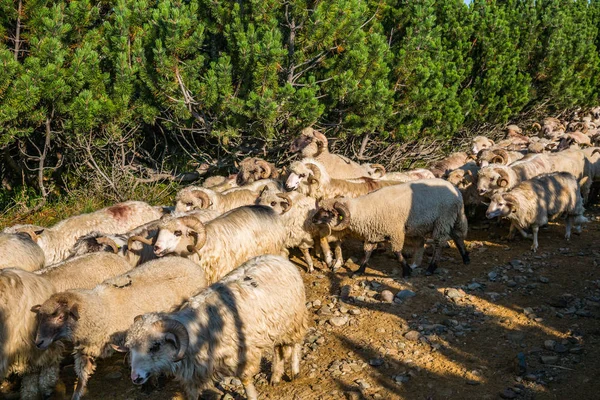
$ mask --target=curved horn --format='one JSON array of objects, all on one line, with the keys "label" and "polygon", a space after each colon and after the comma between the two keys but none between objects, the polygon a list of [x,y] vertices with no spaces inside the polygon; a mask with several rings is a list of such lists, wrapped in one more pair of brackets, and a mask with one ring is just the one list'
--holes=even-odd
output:
[{"label": "curved horn", "polygon": [[505,164],[505,165],[509,163],[509,156],[510,158],[508,151],[507,151],[503,149],[496,149],[492,152],[497,156],[493,158],[496,159],[496,157],[499,157],[501,161],[500,162],[501,164]]},{"label": "curved horn", "polygon": [[597,153],[600,153],[600,148],[597,148],[593,150],[591,155],[593,155]]},{"label": "curved horn", "polygon": [[142,236],[133,236],[129,238],[127,244],[128,250],[130,250],[132,246],[133,242],[138,241],[145,244],[149,245],[153,245],[153,243],[151,239],[148,239]]},{"label": "curved horn", "polygon": [[195,244],[192,246],[188,246],[188,251],[191,252],[197,251],[203,247],[206,242],[207,237],[205,225],[201,221],[194,217],[190,216],[180,217],[180,221],[187,227],[196,233],[197,235]]},{"label": "curved horn", "polygon": [[537,122],[536,122],[532,124],[532,128],[536,128],[537,130],[541,131],[542,129],[541,125]]},{"label": "curved horn", "polygon": [[282,214],[287,213],[285,212],[289,211],[293,204],[293,203],[291,199],[288,194],[282,193],[277,193],[276,196],[287,201],[285,208],[284,206],[283,209]]},{"label": "curved horn", "polygon": [[313,173],[313,176],[309,178],[309,184],[316,183],[320,182],[321,176],[321,172],[319,168],[316,164],[310,163],[305,163],[306,167],[310,169]]},{"label": "curved horn", "polygon": [[96,239],[97,243],[106,245],[110,247],[111,247],[112,250],[114,254],[117,254],[119,250],[117,245],[111,238],[107,237],[99,237],[97,238]]},{"label": "curved horn", "polygon": [[497,183],[499,187],[507,187],[509,183],[509,178],[508,172],[501,168],[495,168],[496,172],[501,176],[498,179]]},{"label": "curved horn", "polygon": [[186,328],[181,322],[171,319],[167,319],[163,320],[160,320],[154,323],[154,325],[159,332],[166,334],[172,334],[176,341],[177,353],[172,361],[175,362],[179,361],[183,359],[189,345],[189,335]]},{"label": "curved horn", "polygon": [[505,193],[507,194],[503,194],[502,196],[506,201],[508,203],[511,205],[511,209],[513,213],[517,212],[519,208],[519,203],[517,198],[513,195],[509,193]]},{"label": "curved horn", "polygon": [[197,190],[193,192],[194,196],[201,200],[202,204],[201,207],[202,209],[206,209],[212,206],[213,204],[209,197],[207,193],[201,190]]},{"label": "curved horn", "polygon": [[339,213],[339,223],[336,225],[330,228],[335,231],[340,231],[346,229],[350,222],[350,212],[348,208],[345,204],[336,201],[332,207]]},{"label": "curved horn", "polygon": [[386,170],[384,166],[380,164],[371,164],[371,167],[377,172],[379,170],[382,177],[386,174]]},{"label": "curved horn", "polygon": [[270,177],[271,177],[272,171],[275,168],[272,168],[271,164],[264,160],[257,158],[255,162],[259,167],[263,169],[263,171],[261,174],[261,178],[266,179]]}]

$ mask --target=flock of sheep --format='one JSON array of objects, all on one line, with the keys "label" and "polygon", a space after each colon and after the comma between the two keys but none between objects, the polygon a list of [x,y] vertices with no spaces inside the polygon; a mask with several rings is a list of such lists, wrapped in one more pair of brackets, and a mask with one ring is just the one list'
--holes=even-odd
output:
[{"label": "flock of sheep", "polygon": [[[290,147],[301,159],[282,169],[256,157],[241,161],[238,175],[206,178],[202,186],[185,187],[177,194],[175,207],[156,207],[134,200],[64,220],[51,227],[18,225],[6,228],[0,236],[0,380],[14,373],[21,376],[21,399],[49,397],[57,383],[65,342],[72,342],[77,383],[72,399],[80,399],[95,368],[95,360],[117,351],[129,352],[133,384],[144,384],[153,374],[170,373],[183,386],[187,398],[197,399],[201,390],[221,376],[238,376],[249,400],[258,398],[252,379],[259,371],[261,358],[266,351],[273,350],[271,384],[281,382],[286,360],[291,362],[290,378],[299,375],[302,345],[308,322],[304,284],[298,268],[288,260],[288,248],[300,248],[309,273],[315,269],[311,249],[319,249],[325,264],[334,269],[343,265],[341,241],[352,236],[364,242],[364,256],[355,274],[364,273],[371,254],[380,242],[389,242],[406,277],[422,262],[426,240],[430,240],[433,250],[427,273],[436,271],[442,248],[451,238],[466,265],[470,258],[464,242],[468,226],[465,207],[473,219],[479,207],[487,205],[486,218],[504,217],[511,222],[509,237],[517,231],[533,240],[532,251],[538,250],[538,228],[557,216],[566,216],[566,239],[586,221],[583,205],[591,198],[592,184],[600,179],[600,149],[591,148],[600,119],[600,107],[584,118],[575,117],[568,124],[551,117],[536,125],[538,136],[526,137],[516,125],[508,126],[507,138],[497,144],[482,135],[473,139],[472,154],[455,153],[427,169],[388,173],[380,164],[361,165],[329,151],[326,136],[307,127]],[[409,247],[412,255],[410,266],[405,257]]]}]

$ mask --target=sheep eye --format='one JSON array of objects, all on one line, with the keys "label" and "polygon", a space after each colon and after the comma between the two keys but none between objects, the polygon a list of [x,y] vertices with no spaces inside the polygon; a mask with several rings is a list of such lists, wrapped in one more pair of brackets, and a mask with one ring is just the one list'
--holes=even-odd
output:
[{"label": "sheep eye", "polygon": [[302,178],[306,177],[306,174],[301,174],[299,175],[301,179]]},{"label": "sheep eye", "polygon": [[193,203],[189,202],[184,204],[189,207],[193,206]]},{"label": "sheep eye", "polygon": [[276,206],[276,202],[271,202],[271,206],[273,207]]},{"label": "sheep eye", "polygon": [[153,353],[156,353],[160,348],[160,342],[154,342],[150,348],[149,351]]},{"label": "sheep eye", "polygon": [[174,235],[178,237],[182,235],[182,231],[180,230],[176,230],[175,232],[174,230]]}]

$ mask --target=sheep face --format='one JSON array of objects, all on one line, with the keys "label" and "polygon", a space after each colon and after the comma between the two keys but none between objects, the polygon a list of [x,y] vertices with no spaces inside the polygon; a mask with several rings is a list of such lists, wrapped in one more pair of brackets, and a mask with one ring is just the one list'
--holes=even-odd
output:
[{"label": "sheep face", "polygon": [[194,188],[187,188],[182,190],[177,194],[176,201],[175,212],[185,212],[194,210],[199,209],[206,209],[212,206],[212,202],[209,197],[205,191]]},{"label": "sheep face", "polygon": [[239,171],[236,177],[236,181],[239,186],[246,185],[262,179],[273,178],[277,178],[278,174],[273,165],[262,159],[258,158],[246,158],[240,164]]},{"label": "sheep face", "polygon": [[198,219],[191,216],[186,216],[169,220],[160,224],[159,227],[157,238],[154,244],[154,252],[158,257],[173,253],[182,256],[190,255],[203,246],[206,239],[206,234],[204,226]]},{"label": "sheep face", "polygon": [[494,141],[490,140],[490,139],[483,136],[478,136],[473,139],[472,144],[472,148],[471,150],[473,155],[477,155],[480,151],[485,149],[489,149],[495,145]]},{"label": "sheep face", "polygon": [[447,179],[448,181],[459,189],[464,190],[474,184],[477,178],[471,171],[466,171],[459,169],[452,171],[449,175]]},{"label": "sheep face", "polygon": [[308,194],[310,190],[310,186],[313,182],[314,176],[314,172],[305,164],[301,162],[294,162],[291,166],[289,175],[286,181],[285,186],[288,191],[297,190],[304,194]]},{"label": "sheep face", "polygon": [[506,198],[511,196],[504,194],[496,194],[491,197],[491,200],[489,206],[486,212],[486,216],[489,220],[500,216],[505,217],[516,211],[514,200],[510,201]]},{"label": "sheep face", "polygon": [[54,342],[60,339],[66,338],[70,338],[75,324],[79,320],[78,305],[76,300],[64,294],[61,293],[51,296],[44,304],[32,307],[31,311],[37,314],[38,326],[35,339],[35,343],[36,347],[43,350],[48,348]]},{"label": "sheep face", "polygon": [[591,111],[593,118],[596,120],[600,119],[600,107],[594,107]]},{"label": "sheep face", "polygon": [[172,371],[175,363],[183,358],[188,340],[188,335],[183,325],[172,320],[159,318],[156,314],[147,314],[135,318],[134,324],[129,329],[123,350],[131,353],[131,379],[134,384],[139,385],[144,384],[152,375]]},{"label": "sheep face", "polygon": [[316,212],[312,218],[312,223],[319,226],[326,226],[330,229],[336,231],[345,229],[348,225],[350,216],[346,206],[342,204],[339,198],[337,199],[330,199],[324,200],[319,204]]},{"label": "sheep face", "polygon": [[501,168],[487,167],[481,169],[478,175],[478,179],[477,186],[478,192],[482,197],[494,190],[503,188],[508,185],[508,181]]},{"label": "sheep face", "polygon": [[277,214],[281,215],[288,211],[292,207],[292,202],[289,196],[285,194],[266,189],[262,191],[259,198],[257,199],[256,204],[271,207]]}]

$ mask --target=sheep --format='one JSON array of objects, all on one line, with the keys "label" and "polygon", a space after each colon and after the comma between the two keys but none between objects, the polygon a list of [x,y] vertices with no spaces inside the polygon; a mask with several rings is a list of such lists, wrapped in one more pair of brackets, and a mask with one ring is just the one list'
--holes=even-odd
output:
[{"label": "sheep", "polygon": [[43,351],[60,339],[73,342],[74,352],[75,372],[78,378],[77,385],[72,398],[78,400],[83,396],[88,381],[95,369],[95,358],[109,356],[112,352],[111,344],[123,345],[124,333],[133,318],[138,314],[153,311],[168,310],[179,304],[205,286],[205,278],[202,270],[194,262],[176,257],[169,257],[148,262],[126,273],[106,280],[92,289],[74,289],[53,294],[43,303],[32,307],[31,311],[37,315],[38,325],[35,337],[35,345]]},{"label": "sheep", "polygon": [[374,180],[370,178],[362,178],[359,180],[350,180],[336,179],[331,177],[325,167],[319,162],[313,159],[306,159],[292,163],[290,169],[290,173],[285,185],[289,191],[296,190],[304,194],[317,199],[322,198],[332,198],[338,196],[344,196],[355,197],[365,194],[382,187],[398,184],[399,182],[383,180]]},{"label": "sheep", "polygon": [[[380,189],[375,192],[353,199],[346,198],[330,199],[321,202],[312,222],[323,225],[332,231],[346,231],[364,240],[365,255],[355,276],[364,273],[371,254],[377,243],[390,240],[392,249],[402,266],[404,277],[409,276],[413,268],[418,266],[421,260],[425,235],[432,234],[434,243],[434,252],[427,271],[432,274],[435,270],[441,253],[442,243],[450,237],[454,240],[465,264],[469,263],[469,255],[464,244],[464,238],[467,232],[467,221],[464,211],[463,200],[459,191],[448,182],[440,179],[431,179],[416,181]],[[402,255],[405,238],[410,238],[417,243],[418,254],[410,268]]]},{"label": "sheep", "polygon": [[285,257],[266,255],[251,259],[211,286],[190,299],[179,311],[172,313],[148,313],[137,318],[128,330],[125,345],[120,350],[130,352],[132,382],[137,385],[145,383],[150,376],[162,373],[172,374],[183,385],[186,399],[198,399],[203,388],[211,384],[212,380],[220,376],[237,376],[242,381],[248,400],[257,400],[258,396],[252,380],[260,370],[261,356],[269,349],[273,349],[271,384],[278,384],[283,377],[286,359],[291,359],[291,380],[299,375],[302,345],[306,333],[308,320],[304,284],[296,267]]},{"label": "sheep", "polygon": [[479,194],[477,188],[477,181],[480,168],[475,162],[469,162],[461,167],[452,171],[448,174],[447,181],[459,189],[463,197],[463,200],[465,207],[470,206],[475,207],[482,203],[483,199]]},{"label": "sheep", "polygon": [[213,190],[216,192],[222,192],[229,189],[233,188],[238,187],[236,180],[236,175],[220,176],[216,175],[216,176],[207,177],[202,183],[202,187]]},{"label": "sheep", "polygon": [[284,251],[284,245],[287,233],[281,217],[269,207],[255,205],[237,208],[205,224],[192,216],[188,216],[171,219],[160,224],[157,238],[154,245],[155,254],[159,256],[174,254],[191,259],[203,269],[208,283],[212,284],[242,263],[253,257],[264,254],[278,254]]},{"label": "sheep", "polygon": [[514,148],[523,147],[529,146],[530,140],[527,136],[522,135],[522,129],[517,126],[517,125],[507,125],[507,131],[506,140],[510,142],[510,146]]},{"label": "sheep", "polygon": [[552,172],[552,164],[546,154],[537,154],[525,159],[517,161],[509,166],[505,166],[494,164],[488,165],[480,170],[478,176],[477,188],[480,196],[489,197],[493,192],[506,191],[523,181],[534,177],[544,173],[548,173]]},{"label": "sheep", "polygon": [[121,234],[147,222],[160,218],[163,214],[163,207],[155,207],[139,201],[129,201],[111,206],[88,214],[84,214],[68,218],[49,228],[34,232],[38,235],[37,243],[44,252],[46,265],[51,265],[69,257],[71,249],[79,237],[94,231],[101,231],[108,234]]},{"label": "sheep", "polygon": [[12,267],[18,267],[27,271],[33,271],[44,267],[45,263],[45,256],[43,251],[34,240],[38,236],[33,233],[29,234],[25,233],[16,233],[12,234],[6,233],[0,233],[0,253],[2,256],[0,259],[0,269]]},{"label": "sheep", "polygon": [[480,151],[487,149],[491,149],[495,146],[495,142],[492,140],[484,136],[477,136],[472,139],[472,143],[471,152],[473,156],[477,156]]},{"label": "sheep", "polygon": [[557,151],[563,151],[563,150],[575,147],[576,148],[587,146],[588,147],[592,146],[590,137],[583,133],[578,131],[564,134],[559,137],[559,142],[556,148]]},{"label": "sheep", "polygon": [[106,253],[101,253],[81,256],[34,272],[29,272],[16,268],[10,268],[0,271],[0,313],[2,320],[0,327],[0,381],[11,373],[24,374],[21,389],[21,399],[36,399],[41,395],[48,398],[52,391],[58,378],[58,371],[63,349],[61,344],[52,345],[49,350],[42,352],[35,348],[33,338],[35,331],[35,317],[28,311],[31,307],[44,301],[54,293],[74,288],[90,288],[110,277],[126,272],[132,267],[117,255]]},{"label": "sheep", "polygon": [[418,169],[403,171],[395,171],[386,173],[384,167],[379,164],[368,164],[373,168],[373,172],[369,174],[371,178],[376,179],[396,181],[396,182],[403,183],[415,180],[435,178],[434,174],[430,170],[424,169]]},{"label": "sheep", "polygon": [[336,179],[347,179],[358,178],[368,176],[369,170],[357,163],[343,156],[329,152],[327,138],[321,133],[309,127],[302,130],[301,135],[291,144],[290,151],[294,153],[300,152],[304,160],[307,158],[318,160],[327,171],[331,178]]},{"label": "sheep", "polygon": [[490,164],[508,165],[523,158],[525,156],[520,152],[512,151],[508,151],[504,149],[493,148],[495,149],[481,150],[477,155],[477,163],[480,167],[484,167]]},{"label": "sheep", "polygon": [[508,192],[493,194],[486,214],[487,218],[505,217],[511,221],[509,238],[513,237],[516,229],[526,238],[532,237],[523,230],[531,226],[533,234],[533,244],[530,249],[536,253],[538,248],[538,235],[539,227],[547,224],[549,219],[553,219],[563,214],[567,215],[565,239],[570,240],[572,224],[575,224],[577,233],[581,231],[581,224],[588,221],[583,215],[583,201],[577,181],[572,175],[566,172],[559,172],[539,176],[521,183]]},{"label": "sheep", "polygon": [[162,222],[175,218],[187,215],[192,215],[204,223],[209,221],[221,215],[219,211],[202,209],[183,213],[177,213],[164,215],[160,220],[155,220],[140,226],[122,235],[108,235],[98,232],[93,232],[79,238],[71,250],[71,256],[86,254],[104,251],[112,252],[125,258],[133,267],[143,263],[157,258],[153,249],[153,243],[156,238],[158,230],[158,225]]},{"label": "sheep", "polygon": [[456,152],[441,160],[435,163],[430,169],[430,170],[436,178],[441,178],[446,176],[451,171],[465,164],[469,160],[469,156],[463,152]]},{"label": "sheep", "polygon": [[264,179],[276,179],[279,177],[279,173],[275,165],[260,158],[246,158],[240,162],[238,169],[240,170],[236,176],[236,182],[240,187],[256,181]]},{"label": "sheep", "polygon": [[548,158],[552,165],[551,172],[569,172],[577,179],[580,186],[581,194],[583,198],[584,204],[587,202],[593,179],[590,175],[592,175],[591,166],[584,152],[576,149],[567,150],[556,153],[549,154]]},{"label": "sheep", "polygon": [[209,209],[218,211],[223,213],[238,207],[254,204],[259,195],[259,191],[265,186],[268,185],[276,187],[281,187],[277,181],[269,179],[270,180],[261,180],[243,187],[233,188],[220,193],[213,190],[195,186],[190,186],[179,191],[176,196],[176,204],[175,208],[176,212],[180,213],[197,209]]},{"label": "sheep", "polygon": [[565,132],[565,127],[563,123],[559,119],[552,117],[548,117],[543,120],[542,125],[538,123],[534,123],[533,126],[541,130],[542,133],[545,138],[553,140],[557,138],[560,135]]}]

